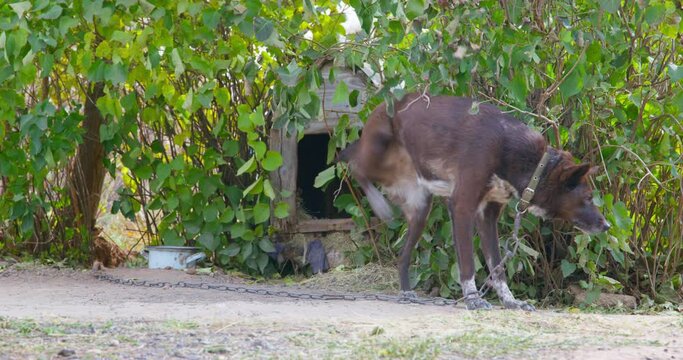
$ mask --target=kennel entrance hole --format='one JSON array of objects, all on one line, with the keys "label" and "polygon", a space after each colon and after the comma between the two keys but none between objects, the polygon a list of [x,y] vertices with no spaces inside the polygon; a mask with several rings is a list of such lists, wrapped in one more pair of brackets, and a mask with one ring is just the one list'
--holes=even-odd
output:
[{"label": "kennel entrance hole", "polygon": [[[335,193],[340,187],[340,179],[335,179],[325,187],[321,189],[314,187],[315,179],[318,174],[330,166],[326,163],[328,143],[330,140],[330,136],[326,134],[310,134],[305,136],[298,142],[297,149],[298,164],[297,177],[297,191],[299,211],[307,214],[316,219],[336,219],[347,218],[348,215],[336,209],[334,205]],[[349,193],[347,185],[343,183],[339,195]]]}]

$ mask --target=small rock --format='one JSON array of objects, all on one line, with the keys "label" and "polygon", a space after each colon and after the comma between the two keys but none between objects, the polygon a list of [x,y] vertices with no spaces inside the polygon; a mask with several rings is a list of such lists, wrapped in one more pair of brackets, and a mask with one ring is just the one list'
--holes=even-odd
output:
[{"label": "small rock", "polygon": [[316,274],[325,272],[329,269],[329,265],[324,246],[320,239],[316,239],[308,243],[306,251],[305,256],[306,263],[310,264],[313,274]]},{"label": "small rock", "polygon": [[[637,307],[637,301],[634,296],[619,294],[601,293],[594,303],[596,305],[602,307],[613,307],[624,306],[622,307],[633,309]],[[575,285],[572,285],[568,288],[570,293],[574,296],[574,303],[577,305],[584,303],[587,295],[586,291]]]},{"label": "small rock", "polygon": [[120,345],[120,341],[119,341],[115,339],[113,340],[109,343],[110,348],[111,347],[118,347]]},{"label": "small rock", "polygon": [[92,271],[97,271],[102,270],[105,268],[102,262],[95,260],[93,263],[92,267]]},{"label": "small rock", "polygon": [[260,339],[258,339],[252,342],[252,347],[261,350],[269,350],[270,348],[270,347],[267,342],[264,341]]},{"label": "small rock", "polygon": [[75,351],[70,349],[61,349],[63,350],[59,351],[58,356],[65,357],[70,357],[75,355]]}]

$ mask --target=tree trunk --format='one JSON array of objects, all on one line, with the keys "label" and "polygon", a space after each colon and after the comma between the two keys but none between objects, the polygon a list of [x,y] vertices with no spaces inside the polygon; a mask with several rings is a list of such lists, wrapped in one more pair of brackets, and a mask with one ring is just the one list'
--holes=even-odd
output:
[{"label": "tree trunk", "polygon": [[105,172],[103,160],[104,154],[104,149],[100,141],[100,126],[104,123],[104,119],[96,105],[97,100],[104,95],[104,83],[91,84],[86,93],[86,100],[84,110],[85,119],[83,125],[85,131],[83,141],[79,146],[68,175],[71,201],[73,213],[67,222],[78,229],[75,241],[89,241],[90,251],[93,245],[92,239],[96,236],[95,225]]}]

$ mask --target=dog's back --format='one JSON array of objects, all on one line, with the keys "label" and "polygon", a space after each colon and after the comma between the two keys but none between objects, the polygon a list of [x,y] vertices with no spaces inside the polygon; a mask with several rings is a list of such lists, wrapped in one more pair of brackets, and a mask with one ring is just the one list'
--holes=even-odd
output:
[{"label": "dog's back", "polygon": [[[444,96],[422,97],[418,94],[411,94],[395,104],[396,114],[392,117],[388,115],[383,104],[377,107],[369,117],[360,140],[350,146],[340,154],[340,160],[350,163],[355,178],[380,184],[393,201],[403,207],[420,206],[424,193],[441,196],[450,196],[454,188],[475,168],[488,174],[487,179],[508,177],[513,167],[525,166],[534,167],[536,162],[510,158],[510,154],[519,153],[519,148],[525,148],[534,153],[543,152],[546,145],[542,136],[494,106],[486,104],[473,105],[472,99]],[[369,196],[371,205],[381,218],[386,216],[386,206],[378,196]],[[489,181],[485,181],[470,191],[484,191]]]}]

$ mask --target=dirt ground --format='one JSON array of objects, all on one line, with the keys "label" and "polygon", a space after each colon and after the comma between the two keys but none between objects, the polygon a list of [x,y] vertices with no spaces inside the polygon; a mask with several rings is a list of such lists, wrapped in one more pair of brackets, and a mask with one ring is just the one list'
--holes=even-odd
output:
[{"label": "dirt ground", "polygon": [[[28,267],[14,266],[0,273],[0,359],[186,359],[225,358],[304,359],[317,358],[370,359],[374,358],[447,359],[479,358],[484,359],[683,359],[683,316],[679,313],[651,315],[598,314],[564,310],[542,310],[530,313],[497,309],[491,311],[469,312],[461,306],[449,307],[398,304],[374,301],[314,301],[207,290],[175,288],[145,288],[114,284],[95,279],[92,272],[34,266]],[[115,277],[177,282],[240,283],[239,279],[226,276],[199,276],[171,270],[116,269],[105,271]],[[291,291],[313,291],[308,289],[286,287]]]}]

